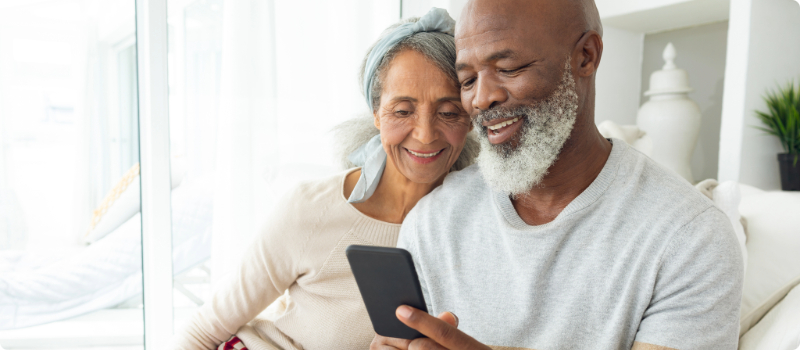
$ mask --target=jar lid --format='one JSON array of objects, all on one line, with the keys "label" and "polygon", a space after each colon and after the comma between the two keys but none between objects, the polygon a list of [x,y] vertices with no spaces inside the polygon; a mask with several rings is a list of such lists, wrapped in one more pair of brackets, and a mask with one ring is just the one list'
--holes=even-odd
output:
[{"label": "jar lid", "polygon": [[660,94],[679,93],[687,93],[693,91],[689,84],[688,73],[684,70],[677,67],[674,62],[676,55],[676,51],[673,44],[669,43],[665,48],[662,56],[665,63],[661,70],[653,72],[650,77],[650,89],[643,95],[648,96]]}]

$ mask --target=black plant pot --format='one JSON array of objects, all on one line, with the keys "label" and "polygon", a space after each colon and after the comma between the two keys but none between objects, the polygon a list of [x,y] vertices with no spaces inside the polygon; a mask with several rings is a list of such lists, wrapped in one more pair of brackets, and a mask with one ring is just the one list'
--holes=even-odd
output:
[{"label": "black plant pot", "polygon": [[800,158],[795,165],[795,157],[800,155],[784,153],[782,154],[778,154],[778,158],[780,170],[782,190],[787,191],[800,191]]}]

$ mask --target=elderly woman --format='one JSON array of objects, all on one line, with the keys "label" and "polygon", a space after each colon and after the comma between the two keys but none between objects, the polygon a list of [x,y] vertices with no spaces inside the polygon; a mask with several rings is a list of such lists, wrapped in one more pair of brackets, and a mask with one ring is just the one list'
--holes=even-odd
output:
[{"label": "elderly woman", "polygon": [[[187,349],[211,349],[225,342],[225,349],[332,349],[366,349],[375,335],[344,253],[346,246],[353,244],[395,246],[403,219],[420,199],[440,184],[449,171],[462,168],[470,164],[480,146],[467,134],[473,127],[461,104],[454,64],[456,52],[452,34],[454,22],[443,9],[434,9],[420,19],[409,19],[387,29],[365,58],[362,68],[363,91],[374,118],[359,118],[339,127],[340,142],[350,145],[347,151],[351,162],[361,165],[328,178],[300,185],[279,203],[266,228],[249,247],[234,278],[214,295],[176,339],[175,347]],[[271,304],[269,312],[256,319]]]}]

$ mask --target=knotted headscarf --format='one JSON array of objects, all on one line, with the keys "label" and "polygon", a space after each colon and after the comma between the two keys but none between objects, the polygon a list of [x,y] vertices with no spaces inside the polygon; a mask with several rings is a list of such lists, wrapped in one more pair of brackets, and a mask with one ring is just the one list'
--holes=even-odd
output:
[{"label": "knotted headscarf", "polygon": [[[421,17],[418,21],[401,24],[383,37],[375,44],[366,61],[363,85],[364,94],[369,109],[372,110],[372,96],[371,92],[377,70],[386,54],[401,41],[419,32],[441,32],[450,35],[454,35],[455,22],[444,9],[432,8],[428,13]],[[381,144],[380,135],[376,135],[365,144],[349,155],[348,159],[356,165],[362,167],[360,178],[348,200],[349,203],[360,203],[366,201],[375,191],[385,168],[387,156]]]}]

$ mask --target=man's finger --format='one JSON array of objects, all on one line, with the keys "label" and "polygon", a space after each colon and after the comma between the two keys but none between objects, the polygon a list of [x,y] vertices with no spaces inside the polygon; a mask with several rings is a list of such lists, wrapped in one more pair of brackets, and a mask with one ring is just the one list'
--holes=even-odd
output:
[{"label": "man's finger", "polygon": [[370,348],[370,350],[404,350],[393,346],[385,345],[371,345]]},{"label": "man's finger", "polygon": [[429,338],[418,338],[411,342],[410,347],[409,345],[408,350],[449,350]]},{"label": "man's finger", "polygon": [[[404,305],[396,309],[396,315],[399,320],[410,327],[415,329],[437,343],[448,349],[488,349],[488,347],[484,346],[468,335],[462,332],[450,324],[417,309]],[[424,343],[421,339],[419,343]]]}]

